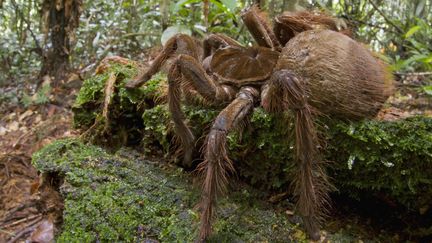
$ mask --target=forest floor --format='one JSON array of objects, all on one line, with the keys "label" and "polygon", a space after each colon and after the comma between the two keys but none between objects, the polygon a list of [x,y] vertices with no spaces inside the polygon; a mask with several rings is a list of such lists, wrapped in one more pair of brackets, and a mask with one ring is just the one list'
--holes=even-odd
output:
[{"label": "forest floor", "polygon": [[[61,216],[62,208],[62,201],[57,192],[45,191],[41,190],[39,174],[31,163],[31,157],[33,153],[54,140],[60,138],[76,136],[80,133],[72,128],[72,115],[71,108],[82,81],[77,74],[73,74],[58,88],[52,89],[49,93],[49,102],[44,104],[24,106],[20,101],[22,97],[5,98],[0,97],[0,155],[0,242],[21,242],[27,240],[39,242],[49,242],[53,239],[55,230],[54,222]],[[379,115],[379,119],[390,120],[399,119],[419,114],[424,114],[432,116],[432,99],[420,89],[426,83],[426,77],[414,75],[401,77],[398,82],[396,95],[390,98],[389,104]],[[336,201],[341,205],[344,211],[332,213],[339,220],[331,222],[326,228],[333,231],[351,224],[359,234],[380,234],[384,232],[373,232],[373,224],[369,223],[372,216],[365,214],[361,208],[354,209],[349,206],[352,202],[347,202],[344,198]],[[0,96],[19,94],[19,90],[31,90],[27,87],[9,86],[0,88]],[[393,241],[398,241],[398,234],[390,231],[384,233],[392,237]]]}]

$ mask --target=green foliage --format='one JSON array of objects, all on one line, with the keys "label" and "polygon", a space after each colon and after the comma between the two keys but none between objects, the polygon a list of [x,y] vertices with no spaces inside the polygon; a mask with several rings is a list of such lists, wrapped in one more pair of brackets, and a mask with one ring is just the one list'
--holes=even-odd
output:
[{"label": "green foliage", "polygon": [[37,91],[33,96],[31,96],[25,93],[24,94],[21,100],[21,102],[26,108],[32,105],[42,105],[47,103],[51,100],[49,98],[51,91],[51,87],[49,84],[45,84],[39,89]]},{"label": "green foliage", "polygon": [[41,63],[41,59],[38,53],[38,46],[42,39],[42,35],[39,31],[39,27],[35,23],[39,23],[39,15],[37,10],[40,6],[39,1],[33,1],[16,0],[12,1],[1,1],[0,14],[0,86],[15,83],[19,81],[26,80],[26,77],[39,70]]},{"label": "green foliage", "polygon": [[[127,242],[144,241],[149,238],[163,242],[193,242],[198,232],[198,214],[193,208],[199,197],[199,192],[192,186],[191,177],[178,168],[161,168],[148,161],[144,160],[131,150],[121,150],[113,156],[98,147],[84,144],[75,139],[57,140],[33,155],[33,164],[39,171],[64,177],[64,183],[60,189],[65,201],[65,206],[62,229],[55,242],[117,242],[122,241]],[[216,233],[209,242],[263,242],[267,241],[278,242],[305,242],[305,235],[282,214],[275,213],[270,206],[256,197],[259,193],[246,186],[221,200],[219,206],[219,217],[214,227]]]},{"label": "green foliage", "polygon": [[162,44],[170,37],[177,33],[182,33],[191,34],[202,37],[209,33],[223,33],[235,38],[244,43],[250,43],[250,38],[245,29],[240,27],[241,21],[239,13],[244,6],[246,1],[228,0],[219,1],[217,0],[209,0],[209,12],[207,18],[204,16],[203,1],[199,0],[180,0],[172,3],[168,3],[169,14],[168,23],[169,27],[162,33]]},{"label": "green foliage", "polygon": [[425,93],[431,96],[432,96],[432,85],[427,85],[429,86],[423,86],[423,89]]},{"label": "green foliage", "polygon": [[405,33],[404,38],[404,45],[407,49],[407,53],[403,53],[409,58],[403,59],[398,55],[395,56],[396,60],[392,67],[396,70],[406,70],[410,71],[421,70],[425,71],[432,70],[432,49],[428,43],[432,40],[430,36],[432,36],[432,27],[424,19],[416,18],[413,24],[418,24],[413,26]]}]

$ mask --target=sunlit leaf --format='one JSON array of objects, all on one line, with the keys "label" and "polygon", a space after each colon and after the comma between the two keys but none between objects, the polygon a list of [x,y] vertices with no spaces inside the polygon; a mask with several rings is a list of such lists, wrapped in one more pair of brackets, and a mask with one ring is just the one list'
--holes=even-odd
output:
[{"label": "sunlit leaf", "polygon": [[426,58],[422,60],[424,63],[432,63],[432,54],[430,55]]},{"label": "sunlit leaf", "polygon": [[93,40],[92,44],[95,49],[98,45],[100,36],[101,35],[100,32],[97,32],[97,34],[95,38]]},{"label": "sunlit leaf", "polygon": [[405,38],[409,38],[410,37],[414,34],[421,29],[421,26],[417,26],[419,25],[415,26],[414,26],[408,30],[409,31],[405,34]]},{"label": "sunlit leaf", "polygon": [[237,0],[221,0],[222,3],[232,12],[234,12],[236,8],[237,4]]},{"label": "sunlit leaf", "polygon": [[183,6],[187,4],[201,2],[201,0],[181,0],[179,1],[174,5],[172,9],[171,9],[173,13],[177,13]]},{"label": "sunlit leaf", "polygon": [[172,37],[177,34],[181,33],[189,35],[193,34],[192,33],[192,31],[187,26],[181,25],[174,25],[176,26],[171,26],[169,27],[162,33],[161,40],[162,45],[166,45],[164,44]]},{"label": "sunlit leaf", "polygon": [[432,85],[427,85],[429,86],[423,86],[423,89],[425,93],[432,96]]},{"label": "sunlit leaf", "polygon": [[234,12],[227,8],[229,7],[216,0],[211,0],[212,5],[213,4],[218,8],[224,12],[222,13],[229,14],[227,15],[231,18],[235,18]]}]

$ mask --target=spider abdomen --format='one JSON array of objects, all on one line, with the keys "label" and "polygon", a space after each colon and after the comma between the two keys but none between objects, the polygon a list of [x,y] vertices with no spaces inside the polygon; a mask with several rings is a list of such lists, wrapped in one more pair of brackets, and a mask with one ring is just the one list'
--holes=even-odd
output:
[{"label": "spider abdomen", "polygon": [[308,99],[311,105],[319,111],[323,113],[352,119],[375,116],[391,92],[391,76],[384,63],[375,58],[365,47],[343,34],[329,30],[313,30],[300,33],[289,41],[283,49],[279,60],[274,71],[286,69],[291,71],[301,79],[308,94]]}]

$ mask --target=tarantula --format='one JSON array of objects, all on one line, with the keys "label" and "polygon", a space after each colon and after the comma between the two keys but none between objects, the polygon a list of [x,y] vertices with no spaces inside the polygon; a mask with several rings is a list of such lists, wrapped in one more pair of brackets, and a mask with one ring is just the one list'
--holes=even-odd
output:
[{"label": "tarantula", "polygon": [[320,239],[319,227],[327,199],[329,184],[321,163],[318,138],[312,118],[317,114],[355,119],[374,116],[388,96],[387,81],[390,79],[385,70],[385,66],[371,55],[364,47],[343,33],[339,33],[336,23],[332,18],[324,15],[305,12],[293,14],[285,13],[275,18],[273,31],[265,16],[254,6],[243,11],[241,18],[259,46],[253,47],[243,47],[236,41],[224,35],[211,33],[203,42],[202,50],[190,36],[179,34],[168,40],[162,51],[146,72],[126,85],[130,88],[138,87],[148,80],[157,72],[169,57],[175,56],[175,60],[170,67],[168,75],[168,103],[176,134],[180,139],[184,155],[183,163],[187,166],[191,164],[195,138],[185,121],[185,116],[181,109],[181,94],[193,90],[210,103],[227,105],[217,116],[206,139],[203,160],[197,167],[204,177],[200,204],[201,212],[200,240],[205,240],[211,233],[211,222],[215,213],[216,196],[225,190],[228,180],[228,174],[235,169],[227,154],[226,141],[228,133],[239,126],[259,102],[267,112],[293,112],[295,117],[295,156],[299,171],[294,181],[294,194],[297,198],[297,209],[302,217],[306,230],[312,239]]}]

